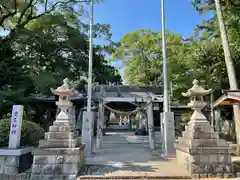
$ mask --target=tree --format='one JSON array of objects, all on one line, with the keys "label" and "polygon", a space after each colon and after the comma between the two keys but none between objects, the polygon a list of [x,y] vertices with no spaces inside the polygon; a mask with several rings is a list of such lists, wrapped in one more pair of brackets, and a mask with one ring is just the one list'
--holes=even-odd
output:
[{"label": "tree", "polygon": [[222,12],[220,2],[219,0],[215,0],[216,10],[218,18],[219,28],[220,30],[223,47],[225,57],[225,61],[227,69],[227,71],[229,79],[230,88],[233,90],[234,90],[238,89],[235,72],[234,66],[231,55],[230,50],[227,34],[226,27],[225,28]]},{"label": "tree", "polygon": [[[2,73],[8,72],[6,80],[3,78],[2,84],[9,87],[19,83],[20,85],[13,88],[4,89],[4,94],[12,94],[16,91],[20,91],[21,95],[18,93],[13,101],[8,101],[9,106],[15,102],[19,102],[24,97],[31,93],[41,93],[46,94],[50,93],[49,88],[58,86],[62,83],[62,79],[67,77],[80,88],[86,83],[84,79],[87,75],[88,51],[88,25],[81,21],[86,12],[85,5],[90,1],[84,0],[69,0],[59,1],[55,0],[51,1],[45,0],[4,0],[0,2],[0,30],[7,32],[5,36],[1,35],[0,41],[1,47],[0,51],[1,55],[0,63],[8,64],[5,66],[1,66],[0,71]],[[105,57],[97,45],[94,49],[94,72],[95,81],[100,83],[117,82],[121,83],[121,78],[117,70],[108,64]],[[109,25],[101,24],[94,24],[94,38],[104,38],[110,40],[111,35]],[[6,96],[0,93],[0,98],[6,100]],[[5,106],[0,105],[4,110],[3,112],[8,112]],[[22,76],[24,80],[19,81]],[[102,2],[100,0],[95,2]]]},{"label": "tree", "polygon": [[[212,1],[205,1],[205,5],[206,4],[211,7],[215,5],[219,28],[223,48],[224,52],[226,68],[229,81],[230,89],[234,90],[238,89],[238,83],[237,85],[236,75],[233,62],[232,57],[230,50],[229,42],[226,27],[224,23],[224,20],[222,8],[223,6],[226,11],[225,15],[226,13],[228,16],[228,20],[225,20],[231,22],[227,25],[229,26],[234,25],[230,28],[239,28],[239,26],[235,26],[235,23],[233,22],[231,17],[236,17],[234,22],[240,22],[240,14],[235,12],[235,5],[240,8],[240,4],[236,2],[238,4],[236,4],[231,1],[226,1],[225,0],[226,4],[221,4],[223,5],[221,8],[220,0],[216,0]],[[235,127],[237,135],[237,142],[240,143],[240,125],[239,120],[238,120],[240,116],[239,113],[239,109],[238,105],[233,107],[234,113],[235,123]],[[199,1],[194,1],[195,6],[197,7],[201,7],[201,3],[202,5],[204,3]]]},{"label": "tree", "polygon": [[5,113],[9,112],[9,110],[14,102],[21,103],[22,103],[25,93],[25,89],[24,85],[28,82],[30,78],[26,71],[23,67],[25,63],[24,60],[15,55],[15,53],[8,43],[7,45],[0,44],[0,55],[1,59],[0,64],[0,72],[1,76],[0,83],[0,119]]},{"label": "tree", "polygon": [[[235,71],[231,55],[228,41],[227,32],[225,27],[222,13],[221,8],[220,2],[219,0],[215,0],[216,10],[218,18],[218,20],[221,36],[224,52],[225,58],[225,62],[226,64],[229,81],[231,91],[232,90],[237,90],[238,88]],[[239,110],[239,106],[234,105],[233,107],[235,122],[235,128],[237,136],[237,141],[239,145],[240,143],[240,127],[239,116],[240,118]]]},{"label": "tree", "polygon": [[[88,58],[88,38],[87,36],[88,26],[80,21],[79,20],[85,11],[84,6],[89,1],[83,0],[53,1],[27,0],[29,1],[3,1],[1,4],[1,8],[5,14],[1,17],[2,27],[10,31],[8,35],[2,39],[6,42],[11,41],[13,48],[20,56],[28,61],[28,68],[33,70],[29,71],[32,75],[34,81],[37,80],[37,89],[43,92],[50,88],[48,86],[40,87],[42,83],[45,85],[50,84],[55,85],[64,77],[74,78],[82,76],[86,76],[86,70]],[[94,24],[94,38],[110,38],[109,25]],[[101,61],[98,65],[103,64],[99,69],[100,71],[103,67],[110,70],[112,67],[108,66],[104,67],[106,64],[103,56],[98,52],[96,47],[95,55],[96,61],[100,60]],[[37,11],[37,8],[43,8],[42,12]],[[43,81],[48,78],[49,83]],[[94,72],[97,72],[97,65]],[[95,2],[102,2],[100,0]],[[10,21],[12,23],[6,23]]]},{"label": "tree", "polygon": [[[166,35],[168,46],[167,45],[168,68],[169,74],[172,82],[173,100],[172,104],[180,104],[187,103],[185,98],[182,97],[181,93],[187,90],[192,84],[192,80],[196,78],[200,80],[209,87],[213,88],[215,93],[215,97],[219,96],[222,89],[228,88],[228,82],[222,46],[221,45],[221,40],[217,38],[210,40],[208,38],[204,38],[205,34],[196,38],[182,39],[180,35],[168,33]],[[162,64],[161,65],[162,60],[160,43],[161,39],[161,34],[147,30],[138,30],[125,36],[110,49],[112,53],[112,60],[121,59],[125,70],[125,77],[128,83],[138,85],[159,85],[158,79],[161,74]],[[236,68],[240,70],[240,64],[238,60],[240,56],[238,45],[232,46],[234,50],[233,58]],[[239,83],[240,77],[237,78]]]},{"label": "tree", "polygon": [[[134,32],[125,35],[120,41],[112,50],[112,60],[121,59],[125,68],[125,72],[124,76],[127,81],[127,83],[141,86],[148,85],[160,85],[161,82],[159,81],[161,74],[162,64],[161,45],[161,33],[141,29]],[[180,35],[176,34],[167,33],[166,37],[168,44],[167,48],[168,66],[168,73],[173,83],[174,102],[177,103],[182,99],[181,93],[191,86],[191,81],[194,77],[187,65],[186,61],[185,56],[189,50],[189,44],[184,42]]]}]

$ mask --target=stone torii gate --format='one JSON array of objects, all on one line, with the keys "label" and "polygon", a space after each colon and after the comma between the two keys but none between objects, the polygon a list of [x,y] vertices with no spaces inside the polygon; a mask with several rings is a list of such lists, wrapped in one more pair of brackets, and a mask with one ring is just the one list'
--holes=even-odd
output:
[{"label": "stone torii gate", "polygon": [[[98,113],[99,115],[97,121],[97,129],[96,148],[100,148],[101,143],[103,134],[104,124],[105,119],[104,118],[104,109],[106,108],[106,104],[110,103],[111,102],[126,102],[130,103],[143,104],[142,109],[146,110],[147,114],[149,135],[149,146],[151,150],[155,150],[154,124],[153,111],[153,104],[156,103],[161,103],[163,102],[162,91],[162,87],[153,86],[141,87],[134,86],[118,85],[97,85],[93,86],[93,99],[98,102]],[[137,113],[138,109],[136,109]],[[92,142],[87,142],[90,143]]]}]

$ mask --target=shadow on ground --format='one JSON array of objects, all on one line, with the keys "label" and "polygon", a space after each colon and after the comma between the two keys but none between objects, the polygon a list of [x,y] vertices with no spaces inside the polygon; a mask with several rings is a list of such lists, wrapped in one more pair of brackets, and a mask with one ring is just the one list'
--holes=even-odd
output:
[{"label": "shadow on ground", "polygon": [[140,172],[156,172],[155,168],[151,167],[153,166],[138,165],[134,165],[130,163],[123,163],[125,164],[115,165],[87,165],[81,170],[80,174],[81,176],[88,175],[88,176],[91,175],[101,176],[107,174],[119,171],[123,171]]}]

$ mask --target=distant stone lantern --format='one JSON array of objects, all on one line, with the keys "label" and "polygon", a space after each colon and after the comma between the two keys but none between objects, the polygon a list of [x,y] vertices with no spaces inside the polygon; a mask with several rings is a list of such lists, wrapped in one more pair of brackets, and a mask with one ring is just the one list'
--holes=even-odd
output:
[{"label": "distant stone lantern", "polygon": [[71,120],[71,116],[68,111],[68,109],[72,107],[72,101],[71,103],[70,99],[74,92],[74,88],[71,88],[69,84],[69,81],[66,77],[63,81],[63,85],[59,86],[56,90],[51,88],[51,92],[59,97],[59,99],[56,103],[56,104],[60,109],[60,113],[57,115],[56,120],[57,121],[67,121]]}]

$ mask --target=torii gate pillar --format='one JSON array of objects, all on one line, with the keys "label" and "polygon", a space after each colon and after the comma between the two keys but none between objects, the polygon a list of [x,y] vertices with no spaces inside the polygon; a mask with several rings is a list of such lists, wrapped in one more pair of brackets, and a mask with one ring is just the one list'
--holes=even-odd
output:
[{"label": "torii gate pillar", "polygon": [[149,145],[151,150],[155,150],[155,135],[154,128],[153,113],[153,106],[152,102],[150,102],[147,107],[147,111],[148,127],[148,131],[149,141]]},{"label": "torii gate pillar", "polygon": [[96,148],[99,149],[100,149],[100,147],[102,140],[103,133],[104,123],[104,110],[103,101],[100,101],[99,103],[98,112],[97,127],[97,131],[96,144]]}]

